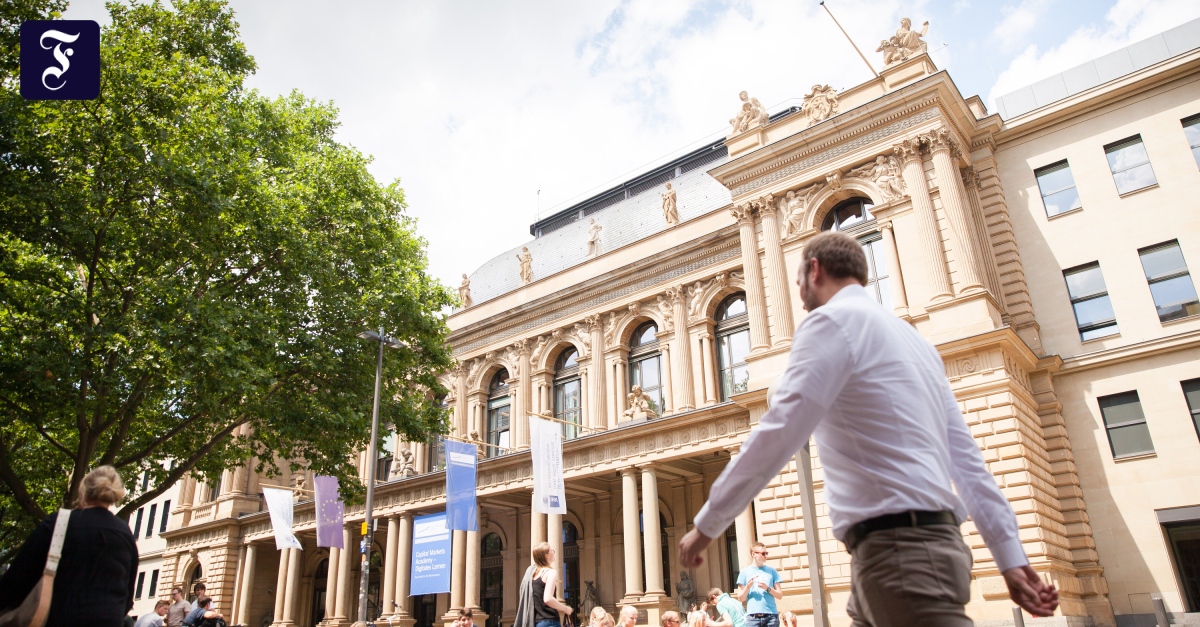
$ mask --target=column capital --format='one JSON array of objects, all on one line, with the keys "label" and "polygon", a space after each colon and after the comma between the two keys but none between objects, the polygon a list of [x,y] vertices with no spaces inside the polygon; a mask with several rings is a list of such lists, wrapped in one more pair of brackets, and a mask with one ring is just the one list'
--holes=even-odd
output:
[{"label": "column capital", "polygon": [[912,161],[919,161],[921,158],[920,150],[922,141],[920,137],[915,137],[901,141],[893,146],[893,153],[905,163]]},{"label": "column capital", "polygon": [[884,230],[892,230],[894,225],[891,220],[887,220],[879,223],[878,227],[881,231]]},{"label": "column capital", "polygon": [[621,469],[620,473],[622,477],[629,476],[635,476],[640,467],[634,466],[628,466]]},{"label": "column capital", "polygon": [[956,143],[950,130],[944,127],[941,127],[922,137],[928,144],[932,153],[949,152],[956,150]]},{"label": "column capital", "polygon": [[753,224],[754,216],[756,209],[752,203],[744,203],[733,206],[730,210],[732,214],[739,224]]}]

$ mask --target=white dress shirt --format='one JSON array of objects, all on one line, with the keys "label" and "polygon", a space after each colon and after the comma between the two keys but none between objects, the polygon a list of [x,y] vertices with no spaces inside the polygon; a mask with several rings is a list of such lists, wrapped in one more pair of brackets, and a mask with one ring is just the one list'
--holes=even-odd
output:
[{"label": "white dress shirt", "polygon": [[860,285],[849,285],[807,316],[795,333],[789,363],[768,410],[710,490],[709,499],[694,520],[696,528],[711,539],[723,532],[813,435],[825,474],[825,492],[835,537],[842,539],[854,524],[877,516],[911,510],[953,511],[962,522],[970,514],[1001,570],[1027,564],[1013,511],[984,464],[979,448],[967,427],[947,381],[941,355],[914,328],[876,303]]}]

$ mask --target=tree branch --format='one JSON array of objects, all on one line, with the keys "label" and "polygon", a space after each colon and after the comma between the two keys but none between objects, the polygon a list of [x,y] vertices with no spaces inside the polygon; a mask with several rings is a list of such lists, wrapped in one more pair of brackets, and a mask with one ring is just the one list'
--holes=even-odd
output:
[{"label": "tree branch", "polygon": [[46,513],[29,494],[25,484],[14,472],[9,462],[8,452],[4,443],[0,441],[0,478],[11,491],[14,499],[24,512],[39,521],[45,517]]},{"label": "tree branch", "polygon": [[113,465],[118,468],[123,467],[140,462],[181,431],[194,423],[203,417],[207,417],[207,414],[202,412],[191,416],[181,421],[165,433],[157,438],[146,446],[141,450],[114,463]]}]

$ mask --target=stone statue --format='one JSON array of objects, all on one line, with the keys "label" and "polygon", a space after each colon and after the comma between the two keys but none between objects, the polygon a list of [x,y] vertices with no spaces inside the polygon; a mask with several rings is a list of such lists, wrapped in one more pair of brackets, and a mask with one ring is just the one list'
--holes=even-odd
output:
[{"label": "stone statue", "polygon": [[579,609],[579,615],[581,620],[585,617],[590,617],[592,610],[596,607],[600,606],[599,595],[593,581],[585,581],[585,588],[582,594]]},{"label": "stone statue", "polygon": [[601,246],[600,233],[603,228],[600,224],[596,223],[595,218],[589,218],[590,222],[588,229],[587,252],[587,257],[590,258],[597,256],[601,253]]},{"label": "stone statue", "polygon": [[639,385],[634,385],[631,392],[627,396],[628,408],[622,413],[625,417],[631,420],[644,420],[651,417],[657,417],[658,415],[652,407],[653,400],[645,393]]},{"label": "stone statue", "polygon": [[487,457],[487,447],[483,440],[482,440],[478,431],[471,431],[469,439],[474,443],[476,443],[477,453],[478,458],[483,459]]},{"label": "stone statue", "polygon": [[850,171],[847,176],[872,180],[879,189],[885,203],[902,197],[906,194],[901,173],[901,166],[898,157],[879,155],[874,162],[869,162]]},{"label": "stone statue", "polygon": [[769,115],[757,98],[749,97],[747,91],[743,91],[738,94],[742,104],[737,115],[729,121],[732,127],[730,135],[746,131],[753,127],[765,124],[769,121]]},{"label": "stone statue", "polygon": [[306,475],[302,472],[291,477],[294,489],[293,494],[294,500],[298,501],[304,499],[306,488]]},{"label": "stone statue", "polygon": [[679,582],[675,584],[679,612],[685,615],[694,610],[694,608],[698,607],[695,586],[687,571],[681,571]]},{"label": "stone statue", "polygon": [[532,262],[532,256],[527,247],[523,247],[521,253],[516,256],[520,262],[520,274],[522,286],[533,281]]},{"label": "stone statue", "polygon": [[918,32],[913,30],[911,20],[906,17],[901,19],[900,27],[894,36],[887,40],[882,41],[876,52],[883,52],[885,65],[890,65],[927,52],[927,43],[921,38],[928,33],[929,21],[924,22],[922,30]]},{"label": "stone statue", "polygon": [[665,184],[666,191],[661,194],[662,200],[662,208],[665,220],[668,225],[672,225],[677,224],[680,220],[677,208],[677,195],[670,182]]},{"label": "stone statue", "polygon": [[825,183],[818,183],[798,191],[789,191],[782,200],[780,209],[784,209],[785,215],[782,238],[786,239],[799,233],[804,228],[803,224],[805,213],[812,200],[825,188]]},{"label": "stone statue", "polygon": [[391,473],[391,477],[407,477],[416,476],[416,472],[413,459],[413,453],[407,449],[400,449],[397,454],[397,463],[393,462],[393,467]]},{"label": "stone statue", "polygon": [[658,309],[664,320],[664,330],[668,330],[673,326],[674,306],[669,300],[660,295],[657,299],[656,304]]},{"label": "stone statue", "polygon": [[802,110],[811,125],[828,118],[838,112],[838,99],[836,90],[827,85],[814,85],[809,95],[805,96],[802,105]]},{"label": "stone statue", "polygon": [[470,289],[470,280],[465,272],[462,276],[462,282],[458,289],[463,308],[470,308],[473,304]]}]

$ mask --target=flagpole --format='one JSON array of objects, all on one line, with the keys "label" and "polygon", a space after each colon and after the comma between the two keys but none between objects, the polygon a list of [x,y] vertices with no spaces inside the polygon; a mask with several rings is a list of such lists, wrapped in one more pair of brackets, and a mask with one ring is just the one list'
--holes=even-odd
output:
[{"label": "flagpole", "polygon": [[603,430],[585,426],[572,422],[563,420],[542,414],[529,413],[529,417],[535,417],[540,419],[559,423],[571,426],[575,428],[587,431],[598,432],[603,431]]},{"label": "flagpole", "polygon": [[267,484],[260,483],[258,487],[268,487],[273,488],[290,490],[294,492],[309,493],[314,493],[314,491],[306,489],[288,486]]},{"label": "flagpole", "polygon": [[442,439],[471,444],[480,445],[500,450],[506,452],[516,452],[518,449],[504,447],[479,440],[475,440],[446,435],[439,435]]},{"label": "flagpole", "polygon": [[878,78],[879,74],[873,68],[865,56],[849,36],[844,29],[836,19],[823,0],[820,3],[843,34],[851,44],[875,77]]}]

